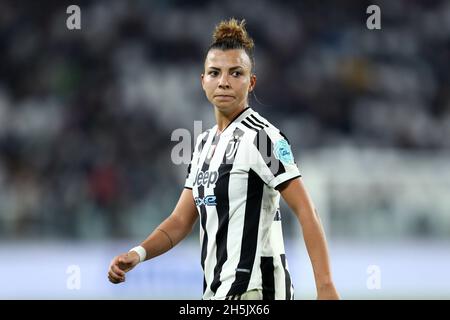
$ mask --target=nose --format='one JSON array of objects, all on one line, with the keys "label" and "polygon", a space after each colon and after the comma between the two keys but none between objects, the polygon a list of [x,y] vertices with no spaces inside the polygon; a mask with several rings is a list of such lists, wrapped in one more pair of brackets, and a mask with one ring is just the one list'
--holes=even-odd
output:
[{"label": "nose", "polygon": [[228,75],[224,73],[220,78],[219,81],[218,87],[221,89],[229,89],[230,87],[228,80]]}]

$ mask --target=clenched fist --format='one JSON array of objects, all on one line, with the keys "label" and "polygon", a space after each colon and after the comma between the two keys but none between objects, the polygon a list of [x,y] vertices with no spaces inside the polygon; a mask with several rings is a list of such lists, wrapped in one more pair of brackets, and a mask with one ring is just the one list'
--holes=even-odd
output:
[{"label": "clenched fist", "polygon": [[139,255],[134,251],[130,251],[132,252],[125,253],[117,256],[113,258],[109,267],[108,276],[109,281],[115,284],[117,284],[125,281],[125,273],[133,269],[140,261]]}]

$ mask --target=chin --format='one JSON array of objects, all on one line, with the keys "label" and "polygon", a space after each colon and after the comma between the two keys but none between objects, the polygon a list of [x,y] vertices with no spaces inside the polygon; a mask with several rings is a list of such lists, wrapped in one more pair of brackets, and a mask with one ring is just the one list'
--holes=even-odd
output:
[{"label": "chin", "polygon": [[213,103],[214,106],[220,110],[226,110],[233,109],[233,105],[229,103],[224,103],[218,102],[220,103],[215,102],[217,103]]},{"label": "chin", "polygon": [[227,112],[232,112],[240,107],[239,106],[239,105],[234,102],[236,101],[228,102],[222,102],[214,101],[213,105],[220,111]]}]

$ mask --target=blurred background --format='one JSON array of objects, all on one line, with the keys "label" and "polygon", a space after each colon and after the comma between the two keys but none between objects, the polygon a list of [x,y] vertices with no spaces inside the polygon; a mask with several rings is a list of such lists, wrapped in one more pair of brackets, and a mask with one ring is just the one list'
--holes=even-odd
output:
[{"label": "blurred background", "polygon": [[[215,124],[212,109],[200,86],[200,73],[215,24],[230,17],[246,18],[248,31],[255,41],[257,86],[249,104],[289,136],[302,176],[325,225],[336,285],[343,299],[450,299],[450,2],[446,1],[255,1],[124,1],[0,1],[0,262],[0,298],[113,299],[201,299],[202,287],[198,226],[187,240],[168,253],[134,269],[125,284],[115,286],[107,282],[107,268],[112,257],[138,244],[171,212],[183,188],[188,163],[177,165],[171,161],[171,151],[178,142],[170,140],[172,132],[180,127],[190,131],[194,142],[194,121],[202,121],[203,131]],[[298,222],[282,202],[286,248],[297,299],[315,299],[313,275]],[[381,8],[381,30],[368,30],[366,8],[373,3]],[[81,10],[81,30],[69,30],[66,25],[68,5],[77,4]]]}]

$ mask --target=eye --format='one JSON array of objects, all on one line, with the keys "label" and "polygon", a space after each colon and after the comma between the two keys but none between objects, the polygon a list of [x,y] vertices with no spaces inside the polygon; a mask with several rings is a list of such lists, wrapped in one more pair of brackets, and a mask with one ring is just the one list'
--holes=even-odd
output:
[{"label": "eye", "polygon": [[233,77],[238,77],[243,74],[239,71],[234,71],[232,74]]},{"label": "eye", "polygon": [[217,76],[218,75],[218,71],[216,71],[212,70],[214,71],[209,71],[208,74],[209,75],[213,77]]}]

